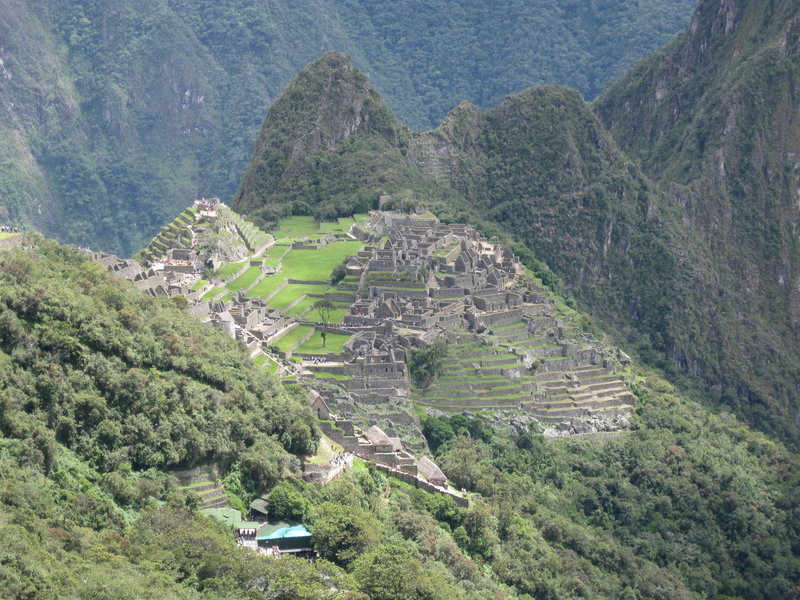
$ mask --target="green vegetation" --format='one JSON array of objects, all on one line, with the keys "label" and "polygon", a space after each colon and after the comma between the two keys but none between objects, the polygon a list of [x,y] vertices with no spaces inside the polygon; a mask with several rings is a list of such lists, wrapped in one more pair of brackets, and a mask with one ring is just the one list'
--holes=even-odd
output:
[{"label": "green vegetation", "polygon": [[234,280],[227,284],[227,287],[230,291],[235,292],[250,287],[258,278],[262,272],[262,268],[259,266],[250,266],[245,272]]},{"label": "green vegetation", "polygon": [[286,273],[291,273],[291,277],[299,280],[328,282],[331,277],[331,272],[344,259],[356,253],[363,248],[363,243],[356,241],[336,241],[318,250],[291,250],[283,258],[283,268]]},{"label": "green vegetation", "polygon": [[425,349],[412,349],[409,354],[408,366],[410,375],[415,384],[423,388],[427,388],[443,371],[443,361],[447,353],[447,346],[443,343],[436,343]]},{"label": "green vegetation", "polygon": [[217,275],[222,279],[225,280],[231,277],[236,274],[244,265],[247,260],[236,263],[228,263],[224,265],[217,271]]},{"label": "green vegetation", "polygon": [[295,348],[303,337],[313,330],[313,327],[309,326],[303,326],[299,325],[294,327],[285,333],[273,343],[281,352],[287,353]]},{"label": "green vegetation", "polygon": [[342,352],[344,343],[351,337],[349,335],[326,332],[324,340],[322,331],[316,330],[313,336],[307,341],[297,348],[297,351],[306,354],[337,354]]},{"label": "green vegetation", "polygon": [[[287,449],[296,452],[315,445],[314,426],[307,408],[287,397],[269,377],[257,370],[240,347],[221,332],[210,330],[174,307],[172,302],[143,297],[127,283],[111,279],[102,268],[73,251],[43,240],[32,250],[0,253],[0,359],[4,393],[4,432],[24,440],[43,429],[54,432],[54,438],[106,473],[128,465],[137,469],[181,465],[203,458],[223,460],[229,464],[247,460],[248,453],[258,448],[272,454],[284,452],[270,436],[291,429],[297,434],[284,440]],[[253,470],[247,478],[255,488],[276,476],[273,466],[266,471]],[[246,436],[225,433],[258,415],[261,429],[252,428]]]},{"label": "green vegetation", "polygon": [[272,233],[276,239],[289,238],[314,237],[319,230],[319,225],[312,216],[289,216],[280,220],[279,227]]},{"label": "green vegetation", "polygon": [[265,298],[271,294],[286,282],[286,275],[280,272],[276,274],[266,276],[247,293],[247,297],[252,298]]},{"label": "green vegetation", "polygon": [[269,307],[283,311],[292,303],[301,298],[306,294],[313,294],[320,295],[325,293],[326,286],[322,285],[294,284],[287,284],[269,300]]}]

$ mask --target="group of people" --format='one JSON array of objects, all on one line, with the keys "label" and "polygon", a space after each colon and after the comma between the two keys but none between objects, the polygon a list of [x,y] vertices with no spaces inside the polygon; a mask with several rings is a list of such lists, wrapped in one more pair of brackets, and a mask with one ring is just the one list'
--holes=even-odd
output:
[{"label": "group of people", "polygon": [[16,227],[9,226],[5,225],[1,225],[3,226],[0,226],[0,232],[5,233],[19,233],[19,229]]},{"label": "group of people", "polygon": [[330,461],[332,465],[337,466],[343,465],[348,467],[352,462],[352,455],[348,452],[344,452],[336,454],[332,457]]},{"label": "group of people", "polygon": [[326,361],[323,359],[325,358],[321,357],[315,356],[310,359],[313,364],[320,364]]}]

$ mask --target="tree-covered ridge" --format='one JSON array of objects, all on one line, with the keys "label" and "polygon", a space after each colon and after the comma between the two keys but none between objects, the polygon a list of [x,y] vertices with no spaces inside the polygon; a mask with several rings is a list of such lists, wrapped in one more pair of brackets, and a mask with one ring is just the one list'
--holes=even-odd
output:
[{"label": "tree-covered ridge", "polygon": [[376,84],[403,121],[417,128],[429,127],[463,98],[488,107],[509,93],[539,82],[574,85],[589,98],[636,60],[671,38],[687,22],[691,0],[629,2],[576,0],[564,7],[560,1],[483,3],[447,0],[417,4],[352,0],[272,0],[255,3],[238,0],[148,0],[136,3],[105,2],[98,0],[6,0],[0,4],[0,81],[4,109],[0,116],[0,222],[31,225],[62,240],[129,257],[196,196],[218,196],[228,202],[240,181],[265,111],[297,70],[329,50],[347,51]]},{"label": "tree-covered ridge", "polygon": [[287,452],[304,453],[317,447],[316,425],[303,399],[294,399],[269,375],[257,369],[241,347],[220,331],[212,330],[182,312],[171,301],[146,297],[125,282],[113,280],[102,268],[74,250],[43,240],[33,240],[32,247],[0,254],[0,367],[3,434],[26,441],[48,457],[56,441],[66,446],[103,473],[123,468],[143,469],[190,465],[208,459],[240,471],[246,486],[255,491],[300,466]]},{"label": "tree-covered ridge", "polygon": [[681,222],[677,229],[694,242],[689,256],[694,264],[697,295],[710,300],[681,324],[672,352],[678,363],[715,383],[727,402],[752,405],[759,421],[766,422],[767,413],[780,415],[770,426],[796,433],[796,400],[800,386],[797,365],[800,340],[800,246],[796,233],[798,225],[797,191],[800,186],[796,155],[800,150],[800,119],[795,108],[800,87],[800,15],[796,1],[764,2],[741,0],[728,3],[700,2],[689,30],[668,47],[640,64],[596,101],[593,108],[623,149],[638,160],[647,174],[669,191]]}]

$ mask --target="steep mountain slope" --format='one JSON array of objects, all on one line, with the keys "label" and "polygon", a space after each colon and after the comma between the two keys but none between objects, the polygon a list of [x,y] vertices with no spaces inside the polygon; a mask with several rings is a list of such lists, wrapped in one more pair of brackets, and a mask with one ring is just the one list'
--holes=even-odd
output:
[{"label": "steep mountain slope", "polygon": [[251,161],[234,199],[233,209],[267,220],[290,209],[297,213],[309,212],[312,206],[319,217],[342,216],[370,209],[381,190],[415,189],[437,194],[435,181],[416,169],[404,156],[411,132],[396,120],[386,103],[344,54],[331,51],[299,73],[272,105],[257,140]]},{"label": "steep mountain slope", "polygon": [[[682,232],[697,241],[699,248],[690,258],[707,257],[707,267],[699,267],[695,280],[701,294],[710,302],[684,325],[685,337],[672,349],[675,361],[719,384],[755,405],[758,412],[777,412],[786,426],[795,430],[800,420],[796,399],[800,388],[796,356],[800,350],[800,162],[800,116],[800,7],[793,1],[762,2],[741,0],[730,2],[702,1],[686,34],[663,51],[644,61],[598,99],[594,108],[623,148],[640,161],[645,171],[669,190],[680,212]],[[692,340],[694,350],[686,344],[693,332],[708,331]]]},{"label": "steep mountain slope", "polygon": [[[244,0],[149,0],[133,3],[76,0],[66,4],[52,0],[1,0],[0,5],[0,159],[0,223],[30,224],[61,240],[125,255],[133,254],[195,196],[218,196],[229,200],[239,183],[265,110],[295,72],[327,50],[349,51],[407,123],[420,127],[428,126],[464,97],[488,106],[506,94],[536,82],[555,81],[576,86],[590,97],[628,65],[674,35],[688,20],[691,0],[627,3],[578,0],[565,11],[556,0],[539,3],[475,3],[470,0],[427,2],[422,10],[405,3],[350,0],[263,1],[255,4]],[[612,33],[621,30],[631,33],[624,44]]]},{"label": "steep mountain slope", "polygon": [[[703,189],[656,181],[626,156],[579,94],[559,87],[536,88],[510,97],[485,113],[465,102],[451,112],[436,131],[409,133],[383,109],[378,117],[363,112],[366,105],[383,106],[374,91],[361,89],[362,82],[342,55],[329,55],[313,64],[290,85],[266,118],[253,160],[237,196],[236,206],[266,221],[291,210],[323,216],[365,209],[381,194],[392,194],[395,205],[427,203],[448,219],[470,219],[485,230],[492,222],[524,243],[563,278],[569,291],[649,358],[667,369],[680,368],[705,380],[717,397],[783,438],[797,440],[798,430],[794,423],[799,368],[794,359],[797,339],[789,311],[792,291],[782,297],[775,290],[793,280],[796,240],[787,234],[768,243],[761,234],[746,240],[732,233],[712,249],[709,240],[695,234],[691,218],[702,220],[700,206],[687,210],[690,197],[699,203]],[[764,218],[739,216],[748,226],[790,232],[794,225],[763,207]],[[750,184],[746,170],[729,170],[721,181],[731,189]],[[730,261],[772,254],[778,257],[733,268]],[[757,274],[778,283],[759,289],[744,284]],[[312,206],[290,203],[304,197]],[[304,132],[298,139],[287,135],[294,131]],[[773,202],[766,191],[762,202]],[[317,120],[322,113],[334,120]]]}]

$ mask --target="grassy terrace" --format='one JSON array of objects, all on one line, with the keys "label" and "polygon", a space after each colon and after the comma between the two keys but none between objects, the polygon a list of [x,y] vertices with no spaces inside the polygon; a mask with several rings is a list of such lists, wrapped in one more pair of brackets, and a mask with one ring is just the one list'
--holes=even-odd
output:
[{"label": "grassy terrace", "polygon": [[324,354],[336,354],[342,351],[344,343],[348,340],[350,336],[341,334],[327,333],[326,340],[326,347],[323,346],[321,331],[315,331],[311,338],[299,347],[297,348],[297,352],[305,353]]},{"label": "grassy terrace", "polygon": [[518,321],[512,324],[497,326],[493,326],[490,328],[493,333],[502,332],[519,329],[528,325],[523,321]]},{"label": "grassy terrace", "polygon": [[276,267],[280,264],[282,258],[290,249],[290,245],[278,245],[276,244],[269,248],[269,249],[264,255],[264,260],[266,265]]},{"label": "grassy terrace", "polygon": [[267,276],[263,279],[246,294],[250,298],[264,298],[268,296],[284,283],[287,278],[279,272],[278,274]]},{"label": "grassy terrace", "polygon": [[349,375],[334,373],[320,371],[314,373],[317,378],[330,379],[341,381],[348,381],[353,379],[353,377]]},{"label": "grassy terrace", "polygon": [[10,238],[20,235],[20,233],[16,233],[0,232],[0,240],[4,240]]},{"label": "grassy terrace", "polygon": [[[320,299],[312,297],[306,297],[286,312],[286,315],[296,317],[311,321],[323,321],[317,310],[311,310],[312,305]],[[329,322],[334,323],[340,323],[348,309],[342,308],[338,308],[331,311],[329,318]]]},{"label": "grassy terrace", "polygon": [[230,291],[235,292],[246,288],[253,284],[262,272],[261,266],[251,266],[241,275],[227,285],[227,287]]},{"label": "grassy terrace", "polygon": [[[265,298],[281,286],[289,277],[300,280],[328,282],[333,268],[345,258],[358,252],[363,246],[362,242],[352,241],[336,242],[318,250],[297,250],[274,246],[267,255],[267,264],[277,265],[277,258],[282,255],[280,273],[266,277],[247,294],[250,298]],[[324,294],[325,289],[322,285],[288,284],[284,290],[279,291],[269,304],[280,311],[306,293]],[[293,317],[301,313],[292,311]]]},{"label": "grassy terrace", "polygon": [[338,241],[318,250],[290,250],[283,259],[283,270],[295,279],[328,281],[333,268],[349,256],[355,254],[363,248],[364,244],[359,241]]},{"label": "grassy terrace", "polygon": [[324,294],[326,287],[322,285],[300,284],[288,284],[270,299],[269,304],[270,308],[276,309],[282,311],[286,310],[289,305],[307,294]]},{"label": "grassy terrace", "polygon": [[295,347],[306,334],[314,328],[307,326],[297,326],[281,336],[274,344],[281,352],[288,352],[294,349]]},{"label": "grassy terrace", "polygon": [[210,300],[220,293],[224,292],[227,288],[218,287],[214,287],[203,295],[202,298],[204,300]]},{"label": "grassy terrace", "polygon": [[228,263],[224,265],[219,269],[217,273],[219,277],[223,279],[227,279],[235,274],[238,270],[242,268],[247,259],[236,263]]},{"label": "grassy terrace", "polygon": [[280,220],[278,228],[272,233],[276,239],[285,238],[294,238],[299,237],[312,236],[318,233],[319,227],[312,216],[292,216]]},{"label": "grassy terrace", "polygon": [[199,279],[195,284],[192,289],[194,290],[198,290],[208,283],[209,282],[203,279]]}]

